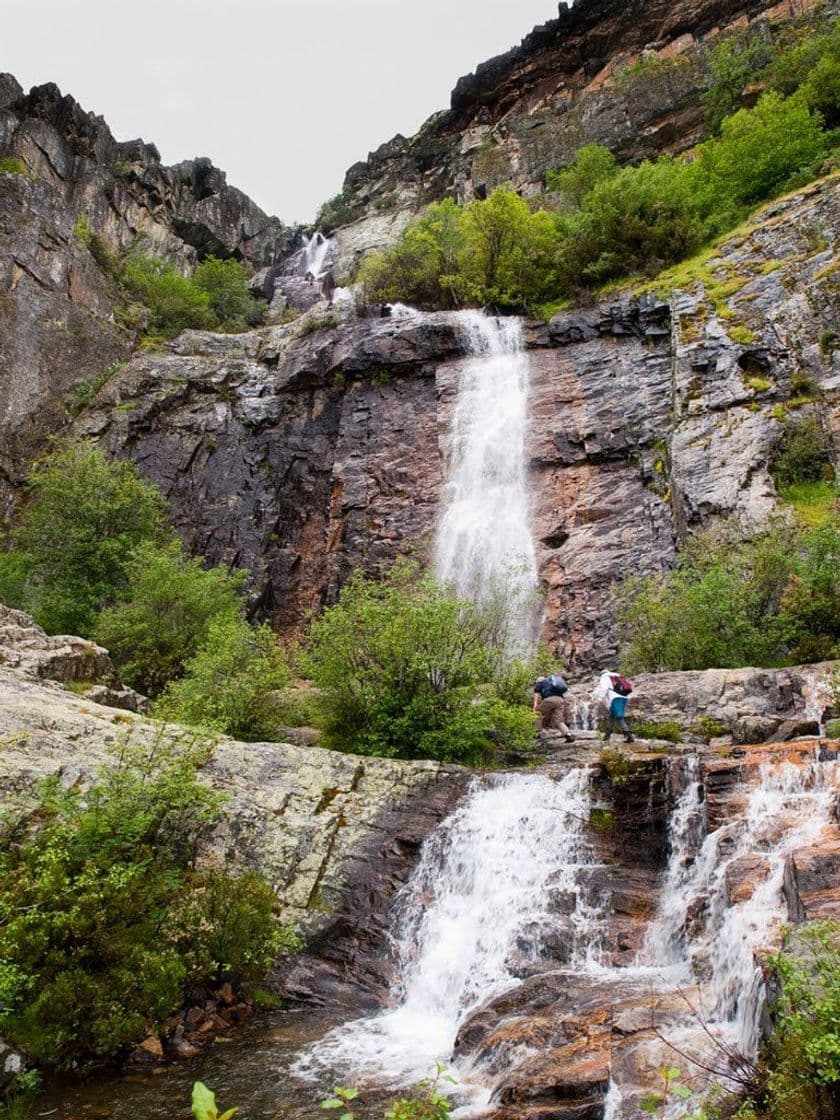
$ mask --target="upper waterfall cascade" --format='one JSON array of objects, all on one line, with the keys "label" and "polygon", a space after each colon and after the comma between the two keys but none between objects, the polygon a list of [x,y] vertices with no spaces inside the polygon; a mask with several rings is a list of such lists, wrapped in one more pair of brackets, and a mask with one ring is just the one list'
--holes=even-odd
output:
[{"label": "upper waterfall cascade", "polygon": [[469,357],[462,372],[453,423],[450,475],[436,545],[436,571],[442,581],[452,586],[460,596],[482,600],[504,593],[511,622],[511,644],[521,649],[529,645],[538,579],[536,554],[531,531],[526,461],[529,379],[529,360],[524,347],[521,321],[515,318],[494,319],[477,310],[458,313]]}]

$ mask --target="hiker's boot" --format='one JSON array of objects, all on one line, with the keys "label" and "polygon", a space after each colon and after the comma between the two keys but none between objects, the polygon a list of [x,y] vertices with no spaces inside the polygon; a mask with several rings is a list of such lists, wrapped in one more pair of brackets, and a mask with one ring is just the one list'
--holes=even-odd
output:
[{"label": "hiker's boot", "polygon": [[627,743],[631,743],[635,741],[633,734],[627,733],[624,737],[624,741]]}]

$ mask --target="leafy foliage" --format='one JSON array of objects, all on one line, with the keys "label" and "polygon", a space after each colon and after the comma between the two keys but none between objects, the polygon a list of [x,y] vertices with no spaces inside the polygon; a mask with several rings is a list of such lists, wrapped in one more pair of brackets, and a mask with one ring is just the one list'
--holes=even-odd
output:
[{"label": "leafy foliage", "polygon": [[292,940],[272,920],[273,891],[252,877],[205,876],[194,869],[199,837],[217,816],[221,801],[196,776],[207,750],[193,747],[172,752],[159,741],[143,747],[123,747],[115,763],[104,769],[91,789],[63,791],[57,779],[46,781],[32,825],[8,823],[0,856],[0,1030],[31,1060],[45,1066],[85,1065],[110,1056],[145,1037],[191,993],[201,994],[224,978],[238,984],[262,973],[267,963]]},{"label": "leafy foliage", "polygon": [[222,328],[229,330],[242,330],[261,321],[263,308],[251,295],[248,288],[248,274],[244,264],[234,259],[219,259],[210,255],[197,266],[192,278],[193,285],[207,297],[211,311]]},{"label": "leafy foliage", "polygon": [[11,539],[13,554],[3,562],[5,592],[11,592],[9,605],[27,608],[48,632],[91,635],[97,612],[128,587],[130,562],[134,549],[143,542],[161,540],[166,534],[163,499],[157,489],[140,478],[132,464],[107,459],[95,446],[82,442],[60,446],[37,465],[30,476],[28,498]]},{"label": "leafy foliage", "polygon": [[195,1120],[231,1120],[238,1110],[237,1108],[230,1109],[219,1115],[216,1104],[215,1094],[211,1091],[201,1082],[196,1082],[193,1087],[191,1106]]},{"label": "leafy foliage", "polygon": [[[488,198],[459,207],[451,199],[435,204],[409,226],[396,246],[365,259],[357,279],[366,302],[406,300],[419,306],[445,308],[467,304],[530,309],[549,306],[581,290],[634,274],[652,274],[696,252],[705,242],[735,225],[758,203],[816,176],[835,139],[824,127],[840,110],[840,32],[837,25],[812,49],[804,43],[789,56],[775,55],[763,39],[725,40],[713,54],[714,83],[708,100],[713,126],[720,132],[700,145],[693,160],[664,157],[621,168],[608,150],[593,144],[580,149],[571,165],[547,173],[544,208],[534,208],[508,188],[498,187]],[[768,63],[774,57],[775,83],[752,108],[738,108],[743,87],[756,66]]]},{"label": "leafy foliage", "polygon": [[168,263],[152,256],[134,252],[128,256],[122,267],[120,279],[125,288],[148,308],[151,314],[150,329],[165,336],[188,328],[211,329],[216,323],[208,293],[198,287],[192,279],[184,276]]},{"label": "leafy foliage", "polygon": [[499,696],[507,670],[498,642],[497,620],[474,605],[451,597],[444,588],[409,565],[401,564],[384,581],[377,582],[358,572],[347,582],[337,603],[313,623],[303,658],[304,666],[322,692],[321,718],[331,744],[356,753],[408,758],[425,757],[479,763],[494,747],[519,748],[532,740],[534,728],[530,711]]},{"label": "leafy foliage", "polygon": [[799,417],[786,416],[782,433],[771,463],[771,471],[778,487],[783,490],[804,482],[829,481],[833,478],[828,437],[817,416],[810,414]]},{"label": "leafy foliage", "polygon": [[172,541],[162,547],[146,540],[134,550],[126,565],[127,585],[123,601],[99,614],[94,633],[96,640],[108,648],[125,682],[148,695],[156,695],[173,679],[182,675],[187,663],[207,641],[211,625],[217,621],[236,622],[242,614],[241,592],[246,572],[232,573],[223,568],[204,569],[199,560],[185,557],[180,541]]},{"label": "leafy foliage", "polygon": [[773,666],[832,657],[840,650],[840,533],[833,523],[813,529],[780,524],[744,543],[730,529],[698,535],[684,552],[677,568],[665,577],[631,578],[624,583],[620,597],[619,624],[622,640],[622,661],[629,671],[702,669],[714,667]]},{"label": "leafy foliage", "polygon": [[155,707],[155,714],[161,718],[218,731],[246,741],[272,740],[282,724],[282,705],[277,695],[288,686],[290,675],[286,659],[274,633],[267,626],[253,627],[239,617],[218,617],[209,619],[206,640],[187,664],[183,677],[171,683]]}]

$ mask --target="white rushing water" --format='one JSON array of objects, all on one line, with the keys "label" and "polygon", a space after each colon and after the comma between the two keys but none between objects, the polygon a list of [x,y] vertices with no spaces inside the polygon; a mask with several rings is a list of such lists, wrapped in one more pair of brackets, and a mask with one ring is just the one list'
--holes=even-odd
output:
[{"label": "white rushing water", "polygon": [[524,348],[521,322],[514,318],[494,319],[479,311],[465,311],[457,315],[469,357],[462,373],[454,415],[450,479],[437,539],[436,570],[440,580],[452,586],[460,596],[481,601],[503,595],[506,600],[512,647],[523,651],[530,644],[538,579],[535,547],[531,535],[525,447],[528,413],[529,361]]},{"label": "white rushing water", "polygon": [[326,265],[332,246],[332,240],[324,236],[319,230],[310,237],[303,236],[303,247],[300,254],[299,273],[303,276],[312,276],[315,280],[319,280],[327,270]]},{"label": "white rushing water", "polygon": [[[696,994],[688,1001],[694,1012],[685,1022],[709,1039],[716,1038],[732,1052],[748,1060],[757,1054],[765,992],[759,955],[777,946],[788,916],[783,884],[787,862],[793,851],[813,845],[831,824],[837,795],[838,764],[833,762],[794,763],[785,761],[763,763],[756,783],[737,817],[708,834],[697,759],[689,761],[684,788],[671,820],[671,853],[657,917],[649,929],[639,963],[660,973],[660,990],[697,983]],[[675,1103],[668,1114],[670,1119],[692,1113],[693,1108]],[[724,1048],[712,1053],[716,1066],[726,1066]]]},{"label": "white rushing water", "polygon": [[[345,1071],[353,1083],[407,1085],[430,1074],[438,1062],[449,1063],[459,1026],[476,1007],[517,983],[513,969],[526,958],[538,959],[542,936],[556,921],[549,911],[551,894],[557,890],[575,899],[571,919],[574,936],[574,960],[584,962],[592,942],[591,913],[582,898],[578,872],[593,861],[585,833],[589,815],[589,770],[578,768],[559,781],[538,774],[517,774],[478,781],[465,801],[426,842],[417,868],[397,901],[394,931],[400,978],[392,993],[392,1006],[381,1014],[349,1023],[330,1032],[301,1058],[294,1072],[305,1077],[318,1077],[323,1069]],[[461,1080],[481,1089],[481,1071],[468,1071]]]}]

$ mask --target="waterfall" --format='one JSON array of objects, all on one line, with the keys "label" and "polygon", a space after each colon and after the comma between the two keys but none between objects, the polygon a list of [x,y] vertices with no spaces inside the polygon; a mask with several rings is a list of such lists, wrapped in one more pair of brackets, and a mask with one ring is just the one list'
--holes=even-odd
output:
[{"label": "waterfall", "polygon": [[299,273],[304,277],[310,275],[317,281],[323,276],[326,270],[326,264],[332,245],[332,240],[325,237],[319,230],[310,237],[303,236],[303,246],[300,256]]},{"label": "waterfall", "polygon": [[469,358],[462,373],[454,415],[450,481],[436,545],[436,574],[461,596],[482,602],[504,594],[513,648],[524,651],[530,643],[538,578],[535,549],[531,535],[525,447],[530,364],[524,349],[521,322],[516,318],[494,319],[476,310],[458,313]]},{"label": "waterfall", "polygon": [[[790,854],[815,843],[832,820],[838,768],[836,763],[763,763],[757,783],[738,817],[702,838],[704,820],[696,760],[690,764],[689,778],[671,821],[671,853],[658,915],[648,932],[641,962],[666,970],[680,964],[700,981],[700,1017],[733,1049],[750,1060],[757,1052],[764,999],[763,975],[756,955],[778,943],[780,930],[788,918],[782,883]],[[752,889],[733,892],[732,884],[749,859]],[[690,919],[696,928],[688,930]]]},{"label": "waterfall", "polygon": [[543,934],[556,925],[557,917],[550,912],[551,898],[559,892],[574,900],[571,916],[572,958],[583,965],[593,940],[592,917],[577,873],[593,861],[586,835],[589,812],[589,770],[576,768],[559,782],[543,775],[514,774],[476,782],[468,798],[425,843],[417,868],[396,902],[393,930],[399,978],[391,994],[392,1007],[375,1016],[335,1028],[299,1059],[294,1073],[316,1078],[323,1069],[345,1071],[351,1081],[408,1085],[432,1072],[437,1062],[449,1062],[459,1027],[476,1007],[518,983],[514,971],[524,958],[538,959]]},{"label": "waterfall", "polygon": [[696,871],[694,862],[706,831],[705,803],[703,796],[699,757],[693,755],[685,762],[684,786],[669,822],[669,862],[662,889],[657,917],[648,928],[640,957],[640,962],[662,966],[678,966],[686,962],[685,929],[688,907],[692,896]]}]

